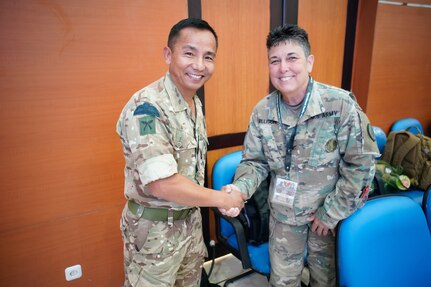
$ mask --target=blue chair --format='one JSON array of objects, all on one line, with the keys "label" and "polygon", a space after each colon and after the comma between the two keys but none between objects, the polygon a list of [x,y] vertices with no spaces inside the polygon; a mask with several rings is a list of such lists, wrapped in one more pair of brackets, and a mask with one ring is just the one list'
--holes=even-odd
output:
[{"label": "blue chair", "polygon": [[[380,127],[374,126],[373,125],[373,130],[376,138],[376,142],[380,153],[382,155],[383,153],[387,138],[386,134]],[[382,156],[378,157],[379,158]]]},{"label": "blue chair", "polygon": [[431,237],[424,213],[419,205],[409,198],[404,196],[391,195],[389,196],[377,197],[368,201],[364,206],[339,224],[337,235],[337,277],[339,286],[357,287],[370,286],[413,286],[420,287],[430,286],[431,262]]},{"label": "blue chair", "polygon": [[407,130],[414,134],[416,134],[419,132],[423,134],[423,129],[421,124],[417,119],[413,118],[405,118],[398,120],[391,126],[390,131],[400,131]]},{"label": "blue chair", "polygon": [[397,194],[409,197],[410,198],[415,202],[421,206],[424,198],[424,191],[420,190],[407,190],[405,191],[400,191],[395,194]]},{"label": "blue chair", "polygon": [[423,203],[422,204],[423,208],[428,224],[428,226],[431,232],[431,194],[431,188],[425,192],[423,199]]},{"label": "blue chair", "polygon": [[[224,217],[217,209],[213,209],[216,217],[217,236],[218,242],[222,244],[225,248],[241,261],[244,269],[252,269],[225,282],[225,286],[230,283],[254,272],[257,272],[266,276],[269,278],[270,272],[270,267],[268,243],[263,243],[259,245],[253,245],[247,241],[243,226],[237,218]],[[218,159],[213,168],[212,173],[212,187],[217,190],[221,190],[222,186],[232,183],[236,169],[241,160],[242,152],[238,151],[224,155]]]}]

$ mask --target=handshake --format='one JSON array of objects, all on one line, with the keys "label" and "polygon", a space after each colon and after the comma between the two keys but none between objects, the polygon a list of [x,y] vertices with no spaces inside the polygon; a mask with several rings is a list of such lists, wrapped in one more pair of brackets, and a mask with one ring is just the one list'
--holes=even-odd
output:
[{"label": "handshake", "polygon": [[245,196],[236,186],[232,184],[228,184],[228,185],[222,187],[221,191],[227,193],[228,197],[227,196],[227,200],[225,203],[225,208],[219,208],[219,210],[223,215],[231,217],[235,217],[239,215],[240,211],[244,206],[245,200]]}]

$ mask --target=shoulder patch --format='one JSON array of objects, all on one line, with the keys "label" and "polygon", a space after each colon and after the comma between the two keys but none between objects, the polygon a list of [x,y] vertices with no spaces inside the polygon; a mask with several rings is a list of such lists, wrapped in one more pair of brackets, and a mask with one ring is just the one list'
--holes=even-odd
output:
[{"label": "shoulder patch", "polygon": [[156,132],[155,118],[156,117],[147,115],[148,116],[144,116],[138,119],[139,121],[139,125],[140,135],[142,136],[151,134],[155,134]]},{"label": "shoulder patch", "polygon": [[160,116],[159,112],[154,106],[147,102],[143,104],[138,106],[134,112],[133,116],[140,115],[148,115],[153,117],[157,117]]}]

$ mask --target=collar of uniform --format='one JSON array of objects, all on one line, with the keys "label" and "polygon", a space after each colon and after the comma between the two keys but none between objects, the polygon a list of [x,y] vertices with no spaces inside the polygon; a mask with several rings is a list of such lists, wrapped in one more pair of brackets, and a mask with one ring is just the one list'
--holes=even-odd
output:
[{"label": "collar of uniform", "polygon": [[172,104],[172,106],[174,110],[174,112],[180,112],[185,111],[188,107],[188,106],[185,100],[173,82],[170,76],[170,72],[167,72],[165,77],[164,79],[164,83],[165,89],[167,93]]},{"label": "collar of uniform", "polygon": [[318,82],[314,81],[313,87],[307,108],[303,116],[300,120],[300,122],[303,122],[315,116],[324,112],[325,112],[324,104],[323,103],[318,87]]}]

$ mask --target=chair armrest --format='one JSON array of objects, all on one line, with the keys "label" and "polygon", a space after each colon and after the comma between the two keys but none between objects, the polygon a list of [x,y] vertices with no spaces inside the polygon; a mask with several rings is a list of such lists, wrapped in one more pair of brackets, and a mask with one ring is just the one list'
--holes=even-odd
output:
[{"label": "chair armrest", "polygon": [[240,221],[237,218],[225,216],[216,208],[212,208],[216,217],[217,229],[217,236],[221,237],[220,225],[217,217],[223,218],[231,224],[234,229],[238,245],[238,249],[241,262],[244,269],[251,268],[251,261],[249,256],[248,247],[248,243],[246,239],[244,228]]}]

